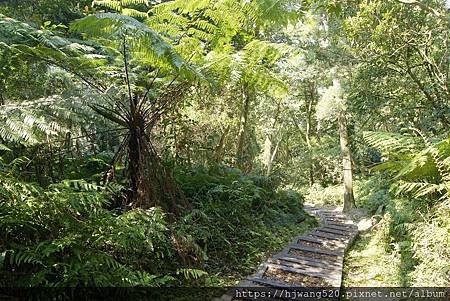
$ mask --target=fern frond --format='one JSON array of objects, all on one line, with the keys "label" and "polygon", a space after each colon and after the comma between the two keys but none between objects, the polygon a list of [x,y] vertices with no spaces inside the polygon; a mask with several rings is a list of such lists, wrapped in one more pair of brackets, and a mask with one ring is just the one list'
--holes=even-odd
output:
[{"label": "fern frond", "polygon": [[176,273],[178,274],[182,274],[185,279],[188,280],[193,279],[197,279],[203,276],[208,274],[208,273],[202,270],[197,269],[185,268],[180,268],[182,269],[178,269]]},{"label": "fern frond", "polygon": [[368,144],[381,150],[387,157],[387,161],[376,166],[375,169],[382,170],[386,170],[394,173],[396,182],[392,187],[392,191],[397,194],[403,194],[407,193],[417,198],[434,194],[440,195],[442,199],[449,199],[450,195],[450,170],[449,166],[450,150],[450,139],[448,138],[441,141],[434,142],[427,138],[420,132],[417,131],[420,137],[413,137],[409,135],[404,135],[388,133],[365,132],[364,137]]},{"label": "fern frond", "polygon": [[83,97],[54,95],[34,100],[27,101],[0,106],[0,138],[8,142],[12,142],[26,145],[30,145],[47,142],[49,138],[64,137],[69,132],[79,134],[82,128],[87,129],[93,122],[95,118],[87,105],[97,98],[87,94]]},{"label": "fern frond", "polygon": [[363,133],[364,140],[371,146],[380,150],[384,155],[388,156],[394,153],[408,153],[413,152],[423,147],[423,142],[417,137],[410,135],[404,135],[396,133],[380,132],[375,132],[367,131]]},{"label": "fern frond", "polygon": [[425,182],[413,182],[399,181],[393,185],[390,189],[397,195],[408,194],[412,195],[417,198],[429,195],[438,193],[440,194],[445,193],[447,188],[445,184],[446,183],[436,184]]},{"label": "fern frond", "polygon": [[153,67],[157,67],[165,69],[173,69],[187,77],[201,76],[196,70],[185,62],[169,43],[168,43],[156,32],[144,24],[131,17],[113,13],[103,13],[86,17],[75,22],[71,25],[71,29],[82,33],[94,38],[100,38],[114,41],[119,44],[123,43],[125,37],[132,53],[137,52],[139,59],[148,58],[141,63],[148,63]]}]

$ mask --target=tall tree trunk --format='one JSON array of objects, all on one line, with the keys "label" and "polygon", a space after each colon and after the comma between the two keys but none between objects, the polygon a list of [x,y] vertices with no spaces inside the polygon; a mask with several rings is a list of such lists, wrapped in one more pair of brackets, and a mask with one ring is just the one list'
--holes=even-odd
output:
[{"label": "tall tree trunk", "polygon": [[230,130],[230,126],[228,124],[227,126],[222,134],[220,139],[218,143],[215,148],[214,153],[214,158],[215,162],[219,164],[220,163],[223,161],[224,153],[224,151],[225,139],[228,134]]},{"label": "tall tree trunk", "polygon": [[352,166],[352,156],[349,144],[348,130],[347,123],[347,119],[344,112],[341,112],[338,117],[339,128],[340,140],[340,144],[342,156],[343,172],[344,201],[344,206],[343,211],[347,212],[356,207],[353,191]]},{"label": "tall tree trunk", "polygon": [[265,141],[264,142],[263,161],[263,162],[266,167],[266,175],[270,175],[271,169],[271,162],[273,143],[269,133],[266,133]]},{"label": "tall tree trunk", "polygon": [[[279,145],[281,141],[281,137],[276,138],[277,132],[276,128],[279,120],[281,109],[281,101],[282,100],[278,101],[274,116],[271,119],[271,127],[266,135],[264,146],[263,161],[266,167],[266,176],[270,175],[272,171],[273,163],[276,157],[278,150]],[[278,140],[277,141],[274,148],[274,140]]]},{"label": "tall tree trunk", "polygon": [[244,145],[247,134],[248,114],[249,116],[250,101],[251,101],[247,85],[243,85],[242,92],[243,99],[241,115],[240,120],[240,124],[237,143],[236,156],[236,166],[242,169],[244,165],[244,150],[245,152]]},{"label": "tall tree trunk", "polygon": [[312,128],[312,122],[313,106],[314,96],[311,89],[311,93],[309,98],[308,95],[305,95],[306,105],[307,118],[306,121],[306,129],[305,138],[310,156],[310,161],[308,165],[309,175],[309,184],[311,187],[314,183],[314,164],[312,156],[311,134]]},{"label": "tall tree trunk", "polygon": [[[281,141],[279,138],[274,148],[273,147],[273,143],[272,140],[268,140],[270,141],[270,151],[268,154],[268,156],[266,164],[267,165],[266,170],[266,176],[270,176],[271,172],[272,174],[273,163],[277,154],[279,145]],[[272,151],[272,147],[273,149]]]}]

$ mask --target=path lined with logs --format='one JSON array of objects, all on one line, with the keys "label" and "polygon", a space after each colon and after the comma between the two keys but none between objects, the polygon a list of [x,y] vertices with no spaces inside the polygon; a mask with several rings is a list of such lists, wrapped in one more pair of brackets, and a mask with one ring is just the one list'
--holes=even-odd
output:
[{"label": "path lined with logs", "polygon": [[[321,226],[310,231],[298,237],[281,252],[271,257],[258,268],[257,272],[240,282],[237,287],[264,287],[279,288],[302,287],[332,287],[339,288],[341,285],[344,253],[355,238],[358,232],[357,226],[344,214],[336,210],[320,209],[310,206],[305,205],[305,211],[311,214],[316,215],[321,219]],[[216,300],[233,300],[232,292],[229,293]]]}]

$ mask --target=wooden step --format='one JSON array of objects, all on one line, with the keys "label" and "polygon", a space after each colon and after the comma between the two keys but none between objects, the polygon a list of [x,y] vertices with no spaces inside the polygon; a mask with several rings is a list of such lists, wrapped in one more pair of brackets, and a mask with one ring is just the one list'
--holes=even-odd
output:
[{"label": "wooden step", "polygon": [[296,274],[313,277],[316,278],[321,278],[328,282],[335,282],[336,280],[340,280],[338,275],[331,273],[327,273],[313,271],[312,268],[303,269],[299,268],[296,268],[284,265],[268,263],[266,268],[271,268],[280,270]]},{"label": "wooden step", "polygon": [[296,263],[290,261],[278,259],[269,259],[268,264],[276,265],[277,266],[286,267],[291,269],[291,271],[298,271],[299,273],[303,273],[307,275],[324,278],[328,279],[332,281],[338,280],[340,276],[339,270],[335,269],[328,268],[316,267],[308,265]]},{"label": "wooden step", "polygon": [[342,236],[338,236],[334,234],[326,232],[320,231],[321,230],[316,230],[312,232],[308,234],[309,235],[326,238],[342,242],[347,243],[349,239]]},{"label": "wooden step", "polygon": [[329,226],[325,226],[320,228],[317,230],[325,232],[339,235],[347,237],[350,237],[352,233],[351,233],[347,231],[338,230],[331,228],[327,227]]},{"label": "wooden step", "polygon": [[271,287],[277,287],[286,288],[293,287],[289,284],[287,284],[283,282],[269,279],[262,278],[258,277],[250,276],[251,277],[247,277],[247,280],[254,282],[258,284],[262,284]]},{"label": "wooden step", "polygon": [[302,245],[316,248],[321,249],[335,251],[339,252],[343,252],[344,248],[345,248],[345,244],[334,241],[315,238],[309,237],[306,239],[299,238],[291,244],[296,245]]},{"label": "wooden step", "polygon": [[337,230],[345,232],[350,232],[352,233],[356,231],[355,228],[339,226],[328,224],[326,224],[325,227],[326,228]]},{"label": "wooden step", "polygon": [[342,262],[338,261],[334,262],[325,261],[312,258],[304,257],[297,257],[287,253],[282,253],[275,255],[273,258],[279,259],[296,263],[307,265],[314,267],[319,267],[325,269],[334,269],[338,268],[342,266]]},{"label": "wooden step", "polygon": [[[286,288],[290,288],[295,287],[294,283],[312,284],[319,287],[326,284],[333,287],[340,287],[342,279],[342,270],[343,266],[344,252],[356,237],[358,233],[358,227],[343,213],[336,211],[320,209],[311,206],[305,205],[304,208],[306,212],[319,216],[323,226],[312,230],[308,233],[296,237],[295,240],[279,253],[260,265],[256,273],[248,277],[244,280],[240,282],[238,287],[262,287],[267,289]],[[227,293],[220,301],[229,301],[230,293]],[[276,300],[270,297],[263,300]],[[248,300],[245,297],[241,300]]]},{"label": "wooden step", "polygon": [[300,250],[308,252],[321,254],[333,256],[339,257],[337,256],[342,256],[342,253],[340,252],[330,250],[326,250],[315,248],[310,247],[308,246],[304,246],[297,244],[292,244],[287,246],[289,247],[287,248]]},{"label": "wooden step", "polygon": [[343,223],[337,222],[327,222],[326,225],[336,226],[346,228],[357,230],[358,229],[357,225],[353,224],[353,222],[349,221],[347,223],[341,222]]}]

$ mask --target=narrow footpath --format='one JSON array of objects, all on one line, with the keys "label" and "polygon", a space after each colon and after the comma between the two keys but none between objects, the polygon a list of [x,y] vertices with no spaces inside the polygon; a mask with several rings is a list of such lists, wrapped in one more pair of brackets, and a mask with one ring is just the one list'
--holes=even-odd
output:
[{"label": "narrow footpath", "polygon": [[[275,254],[265,262],[260,265],[257,272],[240,282],[237,287],[266,287],[279,288],[302,287],[332,287],[339,288],[341,285],[344,254],[355,238],[358,232],[358,229],[351,219],[337,209],[336,210],[315,208],[309,205],[305,205],[305,211],[320,218],[321,222],[321,226],[295,238],[295,240],[279,253]],[[233,300],[231,293],[223,296],[217,300]]]}]

